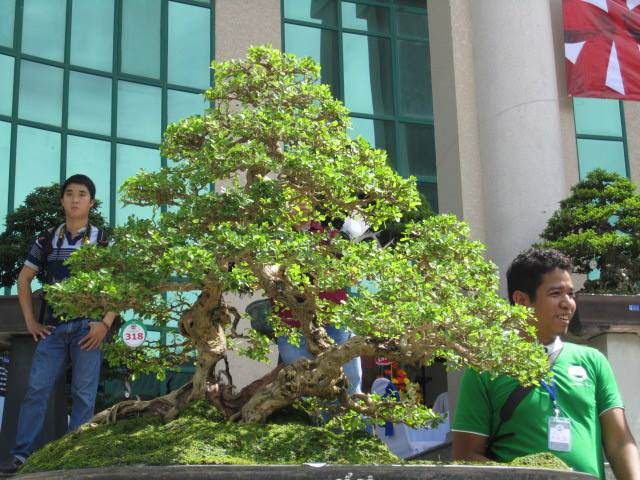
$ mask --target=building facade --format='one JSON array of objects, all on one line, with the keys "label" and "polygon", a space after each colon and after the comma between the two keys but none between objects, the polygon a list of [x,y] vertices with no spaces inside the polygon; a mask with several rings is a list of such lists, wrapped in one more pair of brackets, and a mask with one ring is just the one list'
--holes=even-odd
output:
[{"label": "building facade", "polygon": [[[640,103],[611,100],[568,98],[564,74],[564,42],[561,0],[522,2],[515,0],[493,0],[478,2],[471,0],[430,1],[428,5],[434,109],[437,175],[440,212],[453,212],[470,224],[473,235],[486,244],[488,257],[496,263],[503,277],[508,264],[518,253],[537,241],[547,221],[574,184],[594,168],[598,167],[628,175],[637,185],[640,178]],[[631,372],[640,365],[640,339],[636,333],[610,333],[586,340],[609,357],[626,403],[628,420],[636,437],[640,434],[640,409],[636,401],[638,391]],[[449,401],[455,402],[458,374],[448,374]]]},{"label": "building facade", "polygon": [[[636,102],[568,98],[565,84],[561,0],[299,0],[0,0],[0,224],[34,187],[61,180],[72,173],[89,173],[96,181],[104,215],[115,225],[123,223],[129,214],[150,215],[150,210],[121,206],[117,191],[123,180],[141,168],[154,169],[166,164],[157,149],[165,125],[206,108],[199,93],[211,83],[208,61],[243,57],[250,45],[269,44],[292,53],[311,56],[322,64],[322,78],[352,111],[353,131],[388,152],[390,162],[402,175],[415,175],[420,189],[437,211],[454,213],[471,225],[472,236],[488,245],[487,255],[503,271],[513,257],[536,241],[548,219],[572,185],[596,166],[620,172],[639,183],[640,171],[640,105]],[[609,335],[592,341],[611,357],[640,358],[640,342],[635,334]],[[236,361],[234,366],[247,382],[269,369]],[[630,371],[615,367],[625,398],[635,398]],[[630,407],[628,414],[633,430],[640,434],[640,409]],[[448,387],[453,405],[458,376],[449,374]],[[152,339],[171,340],[172,329],[152,332]]]}]

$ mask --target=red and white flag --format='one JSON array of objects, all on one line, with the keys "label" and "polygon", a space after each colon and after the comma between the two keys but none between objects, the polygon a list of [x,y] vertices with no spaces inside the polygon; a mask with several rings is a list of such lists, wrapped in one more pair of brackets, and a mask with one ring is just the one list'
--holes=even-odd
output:
[{"label": "red and white flag", "polygon": [[569,96],[621,99],[626,100],[640,100],[640,0],[563,0],[563,6],[565,41],[565,63]]}]

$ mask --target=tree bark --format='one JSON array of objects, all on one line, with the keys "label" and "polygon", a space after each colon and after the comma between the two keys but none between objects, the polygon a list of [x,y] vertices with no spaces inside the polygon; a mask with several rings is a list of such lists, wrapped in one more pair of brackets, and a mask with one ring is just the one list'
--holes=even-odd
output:
[{"label": "tree bark", "polygon": [[337,399],[346,407],[352,406],[348,393],[348,382],[341,367],[350,360],[359,356],[384,356],[392,360],[401,360],[417,364],[422,362],[425,357],[433,354],[433,339],[424,334],[421,341],[407,342],[388,341],[380,343],[368,338],[357,336],[340,345],[333,345],[311,360],[303,358],[279,371],[275,379],[256,392],[242,407],[238,414],[242,422],[264,422],[271,414],[305,396],[312,396]]},{"label": "tree bark", "polygon": [[302,358],[280,370],[276,378],[270,383],[256,392],[240,411],[240,416],[243,422],[264,422],[274,412],[291,404],[298,399],[304,396],[339,398],[346,394],[348,387],[348,382],[341,368],[344,363],[359,355],[375,353],[375,347],[368,344],[363,337],[354,337],[345,343],[331,348],[323,352],[312,360]]},{"label": "tree bark", "polygon": [[265,294],[270,298],[279,300],[291,311],[293,318],[300,323],[308,351],[315,356],[332,347],[332,341],[324,329],[316,324],[315,312],[316,308],[315,300],[318,294],[311,287],[307,287],[302,293],[285,280],[284,267],[278,265],[253,265],[252,272],[256,275]]},{"label": "tree bark", "polygon": [[197,353],[196,370],[192,379],[193,386],[189,401],[205,399],[212,383],[216,383],[214,374],[214,370],[217,363],[226,356],[227,346],[227,341],[224,328],[232,322],[233,316],[224,303],[222,296],[222,286],[217,282],[210,282],[203,289],[199,297],[189,310],[182,315],[179,324],[180,329],[184,336],[189,337],[192,341]]},{"label": "tree bark", "polygon": [[172,420],[177,417],[180,410],[188,404],[192,387],[192,383],[188,383],[180,388],[169,393],[169,394],[146,401],[138,400],[128,400],[120,402],[96,414],[88,423],[91,424],[109,424],[114,423],[120,419],[132,416],[149,415],[159,416],[165,422]]}]

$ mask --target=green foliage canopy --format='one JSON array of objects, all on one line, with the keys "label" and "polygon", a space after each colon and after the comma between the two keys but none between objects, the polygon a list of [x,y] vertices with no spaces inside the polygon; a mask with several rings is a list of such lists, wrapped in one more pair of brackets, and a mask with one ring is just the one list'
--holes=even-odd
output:
[{"label": "green foliage canopy", "polygon": [[[169,355],[168,350],[147,354],[116,347],[109,354],[111,361],[147,371],[186,361],[195,350],[198,364],[193,384],[193,398],[203,398],[220,379],[212,370],[231,348],[254,358],[264,358],[270,340],[254,331],[242,333],[235,330],[234,312],[221,294],[263,291],[280,308],[288,308],[303,326],[298,333],[274,321],[277,332],[304,335],[314,360],[289,366],[241,407],[243,420],[263,421],[274,411],[304,396],[338,397],[346,409],[374,417],[384,410],[384,417],[418,424],[435,417],[427,410],[414,404],[393,405],[373,397],[348,399],[339,380],[341,364],[358,355],[377,355],[425,365],[444,357],[451,367],[467,366],[515,376],[525,382],[536,381],[547,371],[546,357],[539,346],[527,340],[535,337],[529,310],[511,306],[498,296],[495,266],[483,258],[483,245],[469,240],[469,229],[450,215],[433,216],[422,222],[409,223],[401,239],[381,251],[371,243],[355,243],[299,229],[304,222],[357,215],[375,228],[400,220],[420,205],[414,178],[402,179],[387,164],[385,151],[372,148],[362,137],[349,138],[350,121],[345,107],[331,96],[329,87],[319,83],[319,66],[308,58],[299,59],[264,46],[249,49],[247,59],[212,63],[216,82],[204,95],[214,107],[167,127],[160,151],[172,162],[157,172],[142,172],[126,181],[121,192],[126,203],[156,208],[152,219],[131,219],[115,231],[115,243],[110,249],[82,249],[69,260],[75,275],[61,284],[47,288],[51,303],[71,316],[132,309],[138,317],[162,325],[177,319],[186,339]],[[377,283],[377,292],[363,291],[340,305],[320,299],[320,292],[356,285],[366,279]],[[321,326],[328,324],[352,330],[356,335],[340,347],[332,343]]]}]

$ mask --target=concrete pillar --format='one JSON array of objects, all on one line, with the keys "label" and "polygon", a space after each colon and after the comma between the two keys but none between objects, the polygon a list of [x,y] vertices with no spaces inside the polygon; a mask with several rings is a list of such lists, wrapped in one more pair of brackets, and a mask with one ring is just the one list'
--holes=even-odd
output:
[{"label": "concrete pillar", "polygon": [[[427,0],[430,41],[432,88],[434,107],[436,156],[439,210],[443,213],[452,213],[469,224],[474,238],[486,243],[480,143],[477,122],[476,98],[477,94],[474,74],[473,39],[471,25],[471,2],[467,0]],[[454,414],[462,371],[449,371],[447,375],[447,386],[450,414]]]},{"label": "concrete pillar", "polygon": [[[558,0],[527,2],[516,0],[488,0],[480,2],[472,0],[428,0],[431,66],[433,91],[439,200],[441,211],[455,213],[471,226],[473,236],[488,245],[487,257],[498,265],[503,291],[506,292],[504,271],[517,254],[538,240],[547,220],[567,193],[567,181],[576,174],[567,170],[564,154],[563,133],[570,130],[571,112],[564,88],[562,65],[562,37],[558,27]],[[459,373],[449,374],[450,405],[454,408]],[[568,152],[574,161],[576,153]]]},{"label": "concrete pillar", "polygon": [[[246,51],[251,46],[269,44],[276,48],[281,48],[281,21],[280,0],[215,0],[215,59],[219,61],[246,57]],[[270,357],[270,363],[266,364],[255,361],[239,355],[235,351],[230,351],[228,357],[231,371],[236,387],[240,388],[263,376],[274,368],[277,363],[278,353],[274,344]],[[231,296],[225,297],[226,301],[235,306],[240,312],[244,312],[245,307],[252,301],[258,299],[259,294],[252,297],[245,297]],[[240,324],[240,330],[249,328],[249,322],[243,319]],[[216,188],[218,192],[221,187],[225,186],[225,182],[216,182]]]},{"label": "concrete pillar", "polygon": [[489,258],[495,262],[502,273],[516,254],[536,242],[549,217],[567,193],[567,180],[577,176],[567,165],[575,163],[575,151],[567,152],[570,160],[564,160],[565,150],[575,148],[575,142],[563,142],[563,135],[571,130],[572,117],[562,69],[562,41],[556,0],[524,2],[517,0],[489,0],[481,2],[466,0],[450,0],[446,2],[432,0],[428,2],[439,197],[441,211],[454,213],[471,225],[473,236],[487,244]]},{"label": "concrete pillar", "polygon": [[215,0],[215,59],[221,61],[236,58],[244,58],[249,47],[266,44],[270,44],[275,48],[281,48],[281,23],[280,0]]},{"label": "concrete pillar", "polygon": [[630,176],[631,180],[636,184],[636,186],[640,185],[640,135],[634,134],[640,130],[640,102],[626,101],[624,105],[625,124],[627,137],[627,150],[629,162]]},{"label": "concrete pillar", "polygon": [[563,164],[563,148],[558,91],[558,82],[564,82],[562,74],[557,72],[555,56],[562,46],[554,45],[550,1],[523,2],[518,0],[488,0],[481,2],[471,2],[471,27],[473,31],[474,68],[486,223],[485,228],[489,256],[498,266],[502,274],[514,256],[537,240],[547,221],[567,192]]},{"label": "concrete pillar", "polygon": [[597,336],[589,340],[590,345],[598,349],[608,358],[616,378],[625,407],[625,413],[631,430],[636,440],[640,439],[640,404],[637,399],[640,394],[640,387],[637,380],[637,376],[640,369],[640,336],[635,333],[610,333]]},{"label": "concrete pillar", "polygon": [[[474,238],[485,242],[485,224],[483,202],[482,180],[477,122],[472,31],[470,27],[471,6],[469,0],[453,0],[447,1],[427,0],[430,41],[430,52],[435,125],[436,162],[438,182],[438,200],[440,213],[452,213],[469,224]],[[454,415],[462,371],[448,371],[447,376],[447,386],[450,415]]]},{"label": "concrete pillar", "polygon": [[485,242],[485,223],[484,218],[480,147],[477,123],[476,98],[477,94],[474,76],[473,42],[471,24],[471,8],[469,0],[427,0],[429,25],[432,89],[434,106],[436,157],[439,208],[441,213],[452,213],[469,224],[475,239]]}]

